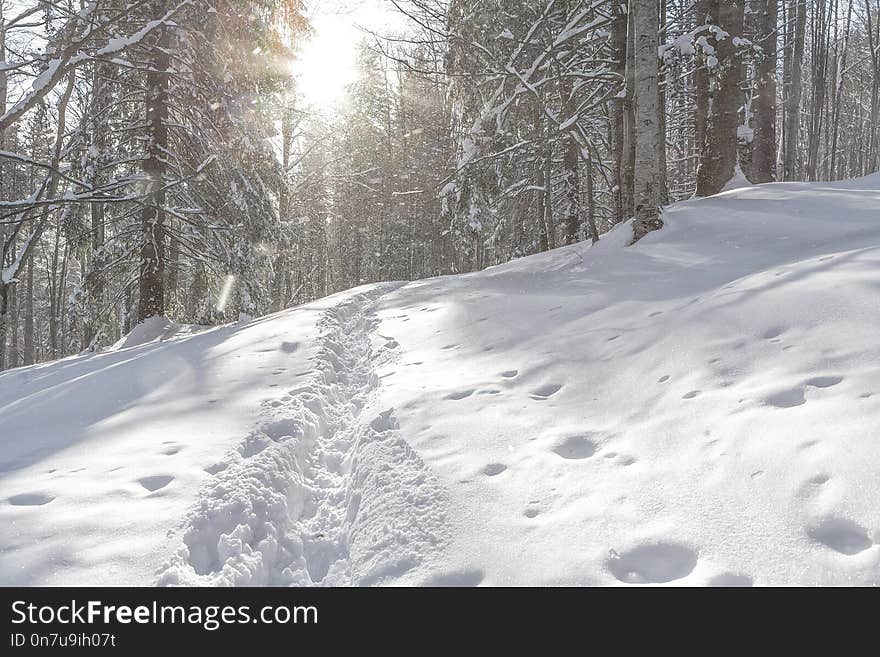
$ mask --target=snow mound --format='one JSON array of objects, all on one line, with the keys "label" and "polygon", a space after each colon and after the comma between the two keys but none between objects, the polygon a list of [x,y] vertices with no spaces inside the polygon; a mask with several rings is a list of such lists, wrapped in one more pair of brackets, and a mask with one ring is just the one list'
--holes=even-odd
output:
[{"label": "snow mound", "polygon": [[209,327],[195,325],[177,324],[162,316],[154,316],[136,325],[130,332],[115,343],[105,349],[106,353],[144,345],[188,336],[205,330]]}]

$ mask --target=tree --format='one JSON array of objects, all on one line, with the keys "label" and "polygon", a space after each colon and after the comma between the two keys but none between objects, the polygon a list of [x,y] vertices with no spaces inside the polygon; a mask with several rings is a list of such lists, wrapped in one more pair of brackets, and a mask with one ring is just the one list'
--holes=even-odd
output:
[{"label": "tree", "polygon": [[635,89],[634,131],[635,153],[634,180],[634,203],[633,242],[639,241],[646,234],[663,226],[659,211],[660,190],[659,155],[660,140],[658,114],[658,73],[659,69],[658,50],[658,8],[655,2],[632,1],[629,5],[633,16],[634,71]]},{"label": "tree", "polygon": [[777,152],[776,137],[777,109],[777,88],[776,79],[777,57],[777,21],[778,0],[756,0],[752,5],[752,11],[755,18],[756,45],[760,48],[755,69],[754,134],[749,180],[754,183],[763,183],[775,181]]},{"label": "tree", "polygon": [[709,107],[705,140],[697,173],[696,196],[708,196],[719,193],[734,176],[737,163],[738,128],[741,124],[739,113],[742,106],[741,84],[742,78],[742,66],[738,51],[743,42],[744,0],[718,0],[708,9],[717,22],[711,29],[712,39],[703,42],[703,49],[706,54],[706,63],[711,72],[711,101]]},{"label": "tree", "polygon": [[806,0],[790,0],[788,4],[787,20],[790,36],[785,49],[786,56],[784,88],[785,94],[784,138],[783,149],[783,180],[788,181],[796,180],[798,169],[798,140],[800,125],[800,118],[807,9]]}]

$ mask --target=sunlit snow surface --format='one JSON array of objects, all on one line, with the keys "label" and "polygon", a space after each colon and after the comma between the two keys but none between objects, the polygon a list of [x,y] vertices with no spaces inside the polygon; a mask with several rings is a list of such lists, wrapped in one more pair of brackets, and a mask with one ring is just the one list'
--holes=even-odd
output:
[{"label": "sunlit snow surface", "polygon": [[748,187],[675,206],[664,214],[667,226],[630,249],[625,225],[594,246],[576,245],[469,275],[362,288],[262,319],[133,347],[0,374],[0,584],[193,584],[668,585],[880,584],[880,176],[845,183]]}]

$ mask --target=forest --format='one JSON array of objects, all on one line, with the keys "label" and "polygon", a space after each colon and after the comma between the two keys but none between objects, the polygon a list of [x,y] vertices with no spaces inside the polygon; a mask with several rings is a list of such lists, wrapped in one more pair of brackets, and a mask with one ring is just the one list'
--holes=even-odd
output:
[{"label": "forest", "polygon": [[306,106],[289,71],[310,31],[307,8],[301,0],[2,0],[0,12],[0,370],[105,348],[154,315],[182,324],[214,325],[269,313],[369,282],[417,279],[472,271],[585,240],[597,242],[615,225],[632,219],[632,242],[663,226],[663,207],[684,199],[714,195],[737,185],[787,181],[835,181],[877,171],[880,142],[880,0],[389,0],[408,27],[394,34],[365,32],[359,47],[358,76],[340,109]]}]

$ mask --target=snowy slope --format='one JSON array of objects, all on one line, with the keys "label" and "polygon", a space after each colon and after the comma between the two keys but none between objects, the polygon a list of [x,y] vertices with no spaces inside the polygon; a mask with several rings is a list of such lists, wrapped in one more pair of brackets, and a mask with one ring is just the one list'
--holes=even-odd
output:
[{"label": "snowy slope", "polygon": [[113,352],[0,374],[0,551],[0,583],[321,584],[682,584],[687,585],[880,584],[880,301],[880,176],[837,184],[777,184],[738,189],[673,207],[665,215],[667,227],[627,249],[628,227],[619,227],[595,246],[576,245],[472,274],[409,283],[368,286],[259,320]]}]

